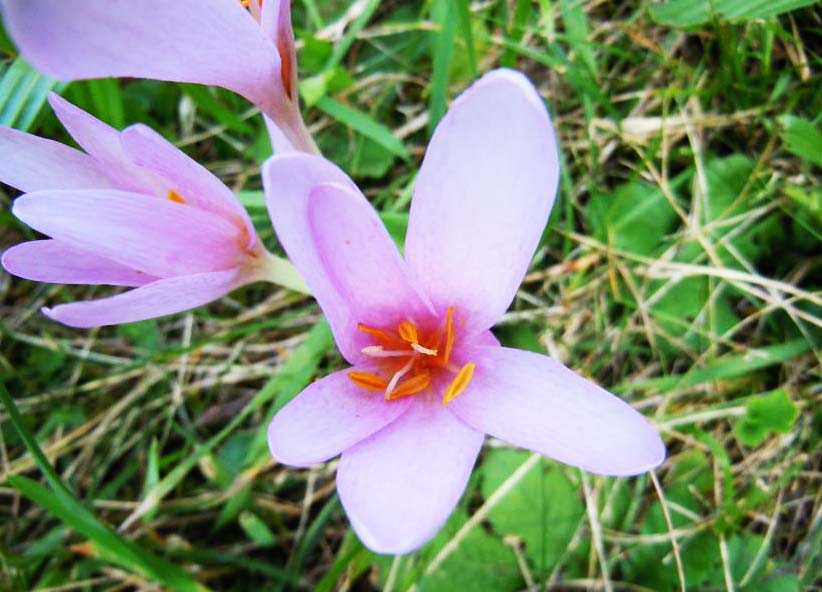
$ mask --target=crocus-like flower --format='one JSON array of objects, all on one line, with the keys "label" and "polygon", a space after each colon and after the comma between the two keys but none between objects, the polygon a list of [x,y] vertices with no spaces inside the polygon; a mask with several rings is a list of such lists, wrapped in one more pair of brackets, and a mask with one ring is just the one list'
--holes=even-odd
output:
[{"label": "crocus-like flower", "polygon": [[553,129],[542,100],[527,79],[514,71],[500,70],[487,74],[456,100],[434,134],[415,184],[403,259],[372,207],[341,171],[317,157],[301,154],[275,156],[264,168],[269,210],[281,242],[327,316],[341,352],[353,366],[312,383],[273,418],[267,436],[273,457],[288,465],[307,466],[340,456],[336,485],[344,508],[361,541],[376,552],[401,553],[413,550],[434,535],[459,500],[486,434],[592,472],[609,475],[635,475],[659,465],[666,455],[660,436],[644,417],[618,398],[544,355],[501,347],[489,330],[510,305],[543,231],[554,200],[558,179],[558,158]]},{"label": "crocus-like flower", "polygon": [[104,77],[135,77],[206,84],[225,87],[247,98],[267,116],[276,151],[300,150],[316,152],[316,147],[302,120],[298,104],[295,48],[289,0],[27,0],[0,0],[7,29],[26,59],[49,75],[62,79],[78,79]]},{"label": "crocus-like flower", "polygon": [[54,320],[75,327],[91,327],[135,321],[183,311],[217,299],[239,286],[263,279],[304,290],[304,285],[287,263],[268,253],[259,241],[247,213],[230,190],[221,181],[145,125],[133,125],[121,133],[55,95],[49,98],[56,115],[85,152],[6,127],[0,127],[0,180],[27,193],[13,203],[13,215],[51,239],[26,242],[4,251],[1,265],[11,274],[37,281],[65,284],[104,284],[136,288],[113,297],[56,306],[42,311]]}]

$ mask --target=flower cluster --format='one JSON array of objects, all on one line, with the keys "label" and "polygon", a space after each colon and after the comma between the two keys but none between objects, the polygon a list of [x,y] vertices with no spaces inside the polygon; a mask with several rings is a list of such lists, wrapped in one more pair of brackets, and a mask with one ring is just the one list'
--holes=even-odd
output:
[{"label": "flower cluster", "polygon": [[[270,453],[286,465],[307,466],[339,456],[336,488],[355,532],[369,548],[382,553],[406,553],[434,536],[460,499],[486,434],[600,475],[634,475],[656,468],[665,458],[664,445],[653,426],[629,405],[547,356],[501,346],[491,331],[513,300],[546,225],[558,189],[559,159],[553,127],[541,96],[523,75],[511,70],[491,70],[456,99],[436,129],[416,179],[404,251],[401,256],[370,203],[342,170],[321,157],[300,116],[297,99],[295,46],[287,0],[144,0],[140,2],[85,0],[3,0],[7,29],[26,57],[42,70],[61,78],[133,76],[221,85],[251,100],[263,112],[277,153],[262,168],[270,219],[288,257],[323,310],[342,354],[352,367],[317,380],[283,408],[268,425]],[[27,193],[15,201],[13,214],[50,239],[23,243],[4,252],[3,265],[11,273],[41,282],[125,285],[134,289],[112,297],[54,307],[43,312],[57,321],[81,328],[160,316],[202,305],[245,283],[265,279],[300,290],[303,282],[288,274],[288,264],[264,250],[242,206],[220,181],[146,126],[135,125],[119,133],[54,95],[50,104],[83,151],[0,127],[0,180]]]}]

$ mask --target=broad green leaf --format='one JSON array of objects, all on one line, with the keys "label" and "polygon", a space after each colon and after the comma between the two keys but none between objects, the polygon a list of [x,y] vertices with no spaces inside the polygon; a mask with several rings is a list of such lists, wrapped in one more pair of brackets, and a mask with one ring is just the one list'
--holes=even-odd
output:
[{"label": "broad green leaf", "polygon": [[[475,592],[512,592],[522,589],[522,581],[513,550],[502,542],[499,537],[493,536],[480,527],[471,529],[453,553],[446,558],[432,574],[423,576],[420,582],[420,588],[428,592],[452,592],[456,590],[463,590]],[[467,519],[466,513],[460,510],[453,514],[446,525],[425,549],[439,549],[450,540]]]},{"label": "broad green leaf", "polygon": [[598,193],[592,196],[587,205],[587,213],[592,225],[595,237],[618,249],[646,255],[656,252],[665,247],[667,234],[670,233],[677,218],[676,213],[661,191],[656,187],[642,182],[633,182],[618,186],[611,194]]},{"label": "broad green leaf", "polygon": [[[520,538],[525,546],[525,553],[534,568],[542,568],[549,570],[564,553],[584,513],[584,509],[578,488],[566,477],[562,468],[553,462],[546,461],[534,466],[528,473],[490,512],[488,517],[495,530],[502,536],[512,535]],[[482,466],[482,494],[487,499],[530,455],[528,451],[508,449],[491,449]]]},{"label": "broad green leaf", "polygon": [[797,416],[797,408],[791,401],[787,392],[781,388],[766,394],[750,398],[746,405],[746,415],[737,420],[734,426],[734,433],[742,444],[751,447],[759,445],[767,438],[770,433],[789,433]]},{"label": "broad green leaf", "polygon": [[808,120],[790,115],[784,115],[779,118],[781,136],[787,150],[803,159],[822,167],[822,132]]}]

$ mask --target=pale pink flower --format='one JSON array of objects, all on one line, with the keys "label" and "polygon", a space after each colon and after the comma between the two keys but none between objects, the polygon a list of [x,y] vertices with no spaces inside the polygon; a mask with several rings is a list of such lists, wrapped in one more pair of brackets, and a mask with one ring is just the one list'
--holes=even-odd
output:
[{"label": "pale pink flower", "polygon": [[145,125],[133,125],[121,133],[53,94],[49,99],[54,112],[85,153],[63,144],[0,126],[0,180],[27,193],[13,202],[13,215],[51,239],[26,242],[4,251],[1,265],[12,274],[36,281],[64,284],[103,284],[136,288],[112,297],[57,306],[42,311],[55,320],[74,327],[90,327],[135,321],[183,311],[217,299],[237,287],[258,280],[274,281],[300,290],[304,284],[290,271],[288,264],[267,252],[259,241],[247,213],[231,191],[221,181]]},{"label": "pale pink flower", "polygon": [[6,27],[24,57],[36,67],[54,77],[67,80],[103,77],[135,77],[221,86],[238,93],[256,105],[272,121],[268,121],[276,151],[300,150],[316,152],[316,147],[302,120],[298,105],[296,56],[289,0],[142,0],[0,0]]},{"label": "pale pink flower", "polygon": [[368,201],[338,168],[316,157],[301,154],[273,157],[264,169],[270,213],[281,242],[327,316],[342,354],[355,367],[334,373],[310,385],[275,416],[268,431],[270,449],[275,459],[293,466],[308,466],[340,455],[336,485],[346,513],[363,544],[380,553],[402,553],[415,549],[435,534],[459,500],[486,434],[592,472],[609,475],[635,475],[661,464],[666,452],[658,433],[644,417],[618,398],[545,355],[501,347],[489,330],[510,306],[546,224],[558,184],[558,157],[553,128],[541,98],[526,78],[516,72],[501,70],[487,74],[455,101],[435,132],[416,181],[403,259]]}]

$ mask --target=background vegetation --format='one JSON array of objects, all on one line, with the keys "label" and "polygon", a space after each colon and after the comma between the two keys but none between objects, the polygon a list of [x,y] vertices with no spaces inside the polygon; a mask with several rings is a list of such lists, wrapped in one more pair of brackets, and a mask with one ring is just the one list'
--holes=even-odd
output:
[{"label": "background vegetation", "polygon": [[[632,479],[601,478],[489,441],[456,513],[435,540],[409,557],[377,557],[362,547],[347,525],[334,489],[334,463],[300,471],[274,464],[265,447],[265,426],[273,412],[311,380],[343,365],[313,300],[255,285],[191,314],[93,331],[68,330],[38,314],[41,305],[109,294],[112,289],[42,285],[0,275],[0,590],[490,590],[555,589],[792,591],[822,589],[822,426],[820,366],[822,287],[822,7],[809,1],[671,0],[664,3],[545,0],[294,2],[304,109],[323,151],[353,175],[401,242],[411,187],[431,130],[451,99],[481,72],[500,65],[520,68],[537,84],[558,126],[564,163],[560,197],[528,277],[497,333],[504,343],[548,353],[624,397],[650,418],[665,436],[670,458],[655,474]],[[68,142],[43,99],[53,89],[117,127],[144,121],[174,140],[238,191],[269,247],[277,248],[260,195],[259,163],[271,152],[260,117],[236,96],[221,90],[138,80],[55,83],[29,68],[0,34],[0,122]],[[15,191],[0,186],[0,248],[34,237],[8,213]]]}]

